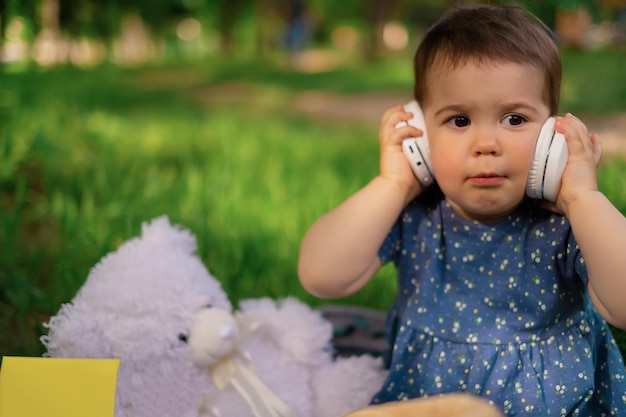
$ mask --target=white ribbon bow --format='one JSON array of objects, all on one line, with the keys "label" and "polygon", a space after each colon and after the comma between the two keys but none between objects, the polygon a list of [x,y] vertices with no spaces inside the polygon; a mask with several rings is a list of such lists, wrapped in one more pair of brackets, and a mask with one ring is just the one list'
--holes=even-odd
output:
[{"label": "white ribbon bow", "polygon": [[[262,325],[249,314],[236,312],[234,316],[224,310],[213,308],[209,308],[198,313],[195,323],[190,333],[189,344],[194,355],[194,362],[199,365],[208,365],[210,374],[214,384],[218,390],[222,391],[231,386],[235,389],[248,405],[255,417],[297,417],[299,416],[260,379],[253,365],[250,355],[242,349],[241,344]],[[207,412],[216,417],[220,417],[220,413],[212,405],[216,395],[205,398],[200,410],[201,415]]]}]

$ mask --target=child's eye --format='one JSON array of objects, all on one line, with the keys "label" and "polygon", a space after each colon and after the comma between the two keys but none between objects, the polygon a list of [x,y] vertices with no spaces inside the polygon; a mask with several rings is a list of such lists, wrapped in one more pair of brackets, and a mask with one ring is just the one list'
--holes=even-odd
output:
[{"label": "child's eye", "polygon": [[448,120],[448,123],[452,123],[455,127],[460,128],[466,127],[470,125],[470,121],[468,117],[464,116],[454,116]]},{"label": "child's eye", "polygon": [[512,126],[517,126],[522,124],[526,121],[524,117],[519,115],[509,115],[504,118],[505,123],[507,123]]}]

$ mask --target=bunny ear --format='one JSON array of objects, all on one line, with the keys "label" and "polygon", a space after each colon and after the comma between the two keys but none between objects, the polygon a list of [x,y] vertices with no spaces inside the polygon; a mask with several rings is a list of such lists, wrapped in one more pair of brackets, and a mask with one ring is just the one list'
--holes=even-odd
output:
[{"label": "bunny ear", "polygon": [[141,225],[141,234],[128,240],[122,244],[114,251],[104,256],[92,269],[92,273],[103,268],[109,268],[111,264],[119,263],[121,259],[125,259],[130,263],[139,263],[142,259],[146,259],[152,257],[159,257],[159,254],[176,252],[188,255],[195,255],[197,248],[196,240],[193,234],[179,226],[171,224],[167,216],[163,215]]},{"label": "bunny ear", "polygon": [[178,226],[172,225],[166,215],[163,215],[152,220],[152,221],[143,223],[141,230],[141,240],[149,240],[154,243],[161,243],[178,247],[189,253],[195,253],[197,249],[196,241],[194,237],[189,231]]}]

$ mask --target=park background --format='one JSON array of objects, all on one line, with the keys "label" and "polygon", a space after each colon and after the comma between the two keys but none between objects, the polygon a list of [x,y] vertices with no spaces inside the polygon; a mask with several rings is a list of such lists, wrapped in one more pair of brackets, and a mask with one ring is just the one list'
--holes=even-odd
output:
[{"label": "park background", "polygon": [[[378,163],[377,123],[384,109],[411,99],[411,56],[423,33],[454,2],[441,0],[293,0],[0,0],[0,349],[0,355],[41,355],[44,350],[38,338],[47,332],[43,324],[74,296],[93,267],[102,257],[139,233],[141,224],[163,214],[197,235],[199,256],[235,303],[244,298],[296,296],[315,306],[326,303],[306,294],[297,280],[296,267],[299,242],[310,223],[376,175]],[[600,188],[626,214],[624,178],[626,147],[626,1],[529,0],[518,3],[536,13],[553,30],[563,53],[564,75],[561,110],[578,114],[602,137],[606,153],[600,167]],[[360,294],[333,303],[385,309],[393,299],[395,287],[393,266],[386,266]],[[621,348],[626,351],[625,332],[615,331]]]}]

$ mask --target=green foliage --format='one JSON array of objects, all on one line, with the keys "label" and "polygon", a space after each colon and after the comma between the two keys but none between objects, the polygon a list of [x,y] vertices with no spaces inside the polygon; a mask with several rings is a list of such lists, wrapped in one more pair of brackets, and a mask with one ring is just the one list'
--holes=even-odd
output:
[{"label": "green foliage", "polygon": [[87,37],[104,40],[109,42],[119,33],[123,18],[134,14],[142,17],[147,26],[155,32],[161,34],[165,33],[176,20],[191,13],[192,10],[184,6],[181,2],[173,0],[158,1],[136,0],[129,1],[125,0],[110,0],[98,3],[80,0],[59,0],[59,23],[62,31],[76,37]]},{"label": "green foliage", "polygon": [[361,92],[392,91],[404,92],[411,88],[412,78],[412,64],[409,56],[398,60],[387,60],[374,62],[364,67],[359,65],[342,67],[330,72],[308,73],[297,72],[266,63],[254,63],[250,64],[246,61],[231,61],[209,66],[204,71],[210,75],[210,84],[216,84],[241,80],[247,82],[258,83],[265,86],[273,86],[283,89],[300,91],[309,90],[322,90],[349,94]]},{"label": "green foliage", "polygon": [[611,21],[613,17],[608,8],[600,4],[595,0],[503,0],[496,2],[500,4],[511,4],[518,5],[525,8],[538,17],[550,28],[555,29],[556,19],[556,15],[558,11],[574,11],[582,8],[591,13],[592,17],[596,22]]},{"label": "green foliage", "polygon": [[[179,92],[143,90],[138,86],[151,72],[128,72],[103,69],[88,73],[66,69],[47,72],[4,75],[12,99],[0,141],[2,176],[0,183],[0,246],[0,328],[12,330],[1,332],[0,347],[2,354],[40,354],[36,336],[44,333],[40,323],[72,298],[97,260],[139,231],[140,223],[163,214],[196,233],[201,256],[235,302],[240,298],[294,294],[315,302],[302,291],[296,277],[297,246],[303,233],[313,220],[373,176],[377,164],[376,141],[363,141],[364,137],[376,138],[373,129],[344,124],[326,125],[290,115],[260,113],[254,108],[247,114],[226,106],[200,107]],[[374,285],[369,296],[381,305],[393,295],[388,285]]]},{"label": "green foliage", "polygon": [[567,50],[562,52],[563,68],[563,78],[561,107],[564,111],[600,114],[626,110],[626,82],[624,82],[624,68],[626,68],[626,53],[609,49],[602,49],[592,52],[586,52]]}]

